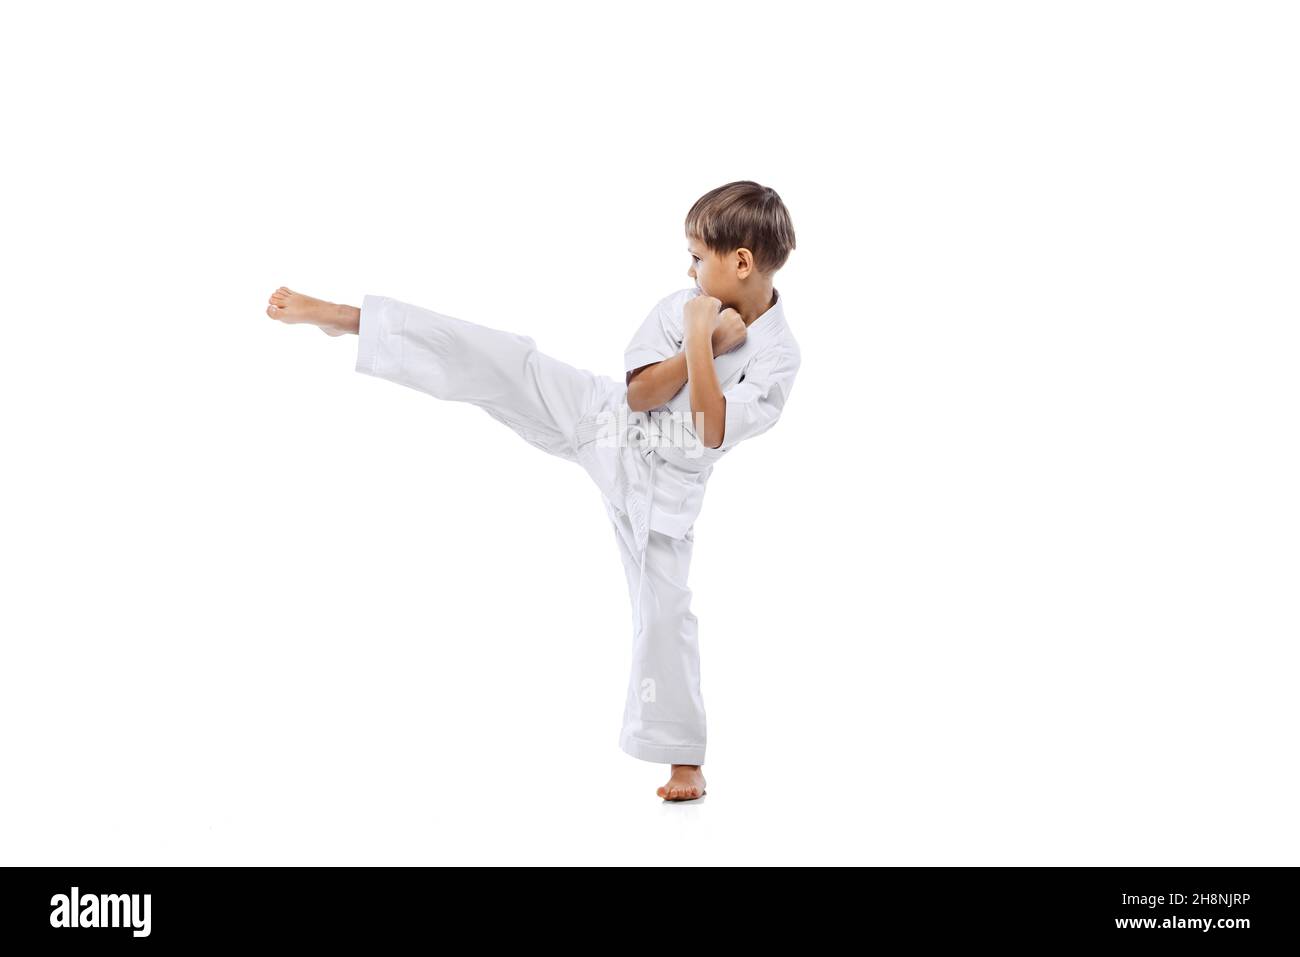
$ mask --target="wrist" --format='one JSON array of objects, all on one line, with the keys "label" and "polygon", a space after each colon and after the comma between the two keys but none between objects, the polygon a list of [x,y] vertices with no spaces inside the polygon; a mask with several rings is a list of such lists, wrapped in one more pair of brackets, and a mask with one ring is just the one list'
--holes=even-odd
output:
[{"label": "wrist", "polygon": [[690,342],[698,341],[703,338],[707,338],[712,345],[713,334],[715,330],[702,322],[696,321],[686,323],[685,334],[685,341]]}]

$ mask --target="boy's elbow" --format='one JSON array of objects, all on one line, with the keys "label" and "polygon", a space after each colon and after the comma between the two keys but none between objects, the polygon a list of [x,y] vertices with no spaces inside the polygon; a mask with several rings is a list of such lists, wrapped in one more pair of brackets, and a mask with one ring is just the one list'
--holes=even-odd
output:
[{"label": "boy's elbow", "polygon": [[642,383],[634,380],[629,383],[627,390],[627,403],[630,411],[637,412],[647,412],[652,408],[643,392]]}]

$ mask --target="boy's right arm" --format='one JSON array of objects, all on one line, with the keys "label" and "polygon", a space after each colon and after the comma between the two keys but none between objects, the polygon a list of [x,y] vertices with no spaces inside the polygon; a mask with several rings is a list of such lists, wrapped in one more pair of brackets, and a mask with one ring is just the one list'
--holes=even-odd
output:
[{"label": "boy's right arm", "polygon": [[[672,399],[688,381],[686,354],[684,349],[671,358],[639,367],[627,373],[627,402],[632,411],[645,412],[663,405]],[[728,308],[720,312],[720,320],[711,337],[713,358],[740,345],[746,339],[746,329],[736,310]]]},{"label": "boy's right arm", "polygon": [[687,366],[684,351],[668,359],[640,367],[627,373],[627,400],[629,408],[635,412],[645,412],[666,404],[682,389],[687,380]]}]

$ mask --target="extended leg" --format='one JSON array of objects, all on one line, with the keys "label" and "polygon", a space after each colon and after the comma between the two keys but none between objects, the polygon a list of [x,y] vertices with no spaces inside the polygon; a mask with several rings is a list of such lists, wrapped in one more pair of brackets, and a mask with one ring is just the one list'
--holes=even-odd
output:
[{"label": "extended leg", "polygon": [[475,404],[535,446],[553,454],[576,462],[576,429],[579,420],[598,398],[598,377],[539,351],[533,338],[480,325],[387,297],[366,294],[361,307],[357,370],[423,391],[438,398]]},{"label": "extended leg", "polygon": [[609,379],[570,365],[539,351],[531,337],[486,327],[384,296],[366,295],[360,308],[321,301],[281,286],[270,298],[267,314],[286,323],[312,323],[333,336],[351,332],[359,334],[356,370],[413,388],[442,399],[475,404],[539,449],[576,462],[576,430],[579,420],[616,385]]}]

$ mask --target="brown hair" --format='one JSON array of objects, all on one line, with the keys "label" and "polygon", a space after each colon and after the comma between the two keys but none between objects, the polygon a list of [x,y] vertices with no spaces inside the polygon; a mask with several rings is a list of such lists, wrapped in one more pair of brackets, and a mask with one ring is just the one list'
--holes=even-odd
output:
[{"label": "brown hair", "polygon": [[795,233],[788,210],[775,190],[752,181],[737,181],[712,189],[697,200],[686,215],[685,226],[687,234],[697,238],[715,253],[726,254],[741,247],[747,248],[753,253],[755,268],[762,273],[773,273],[784,265],[791,250],[795,248]]}]

